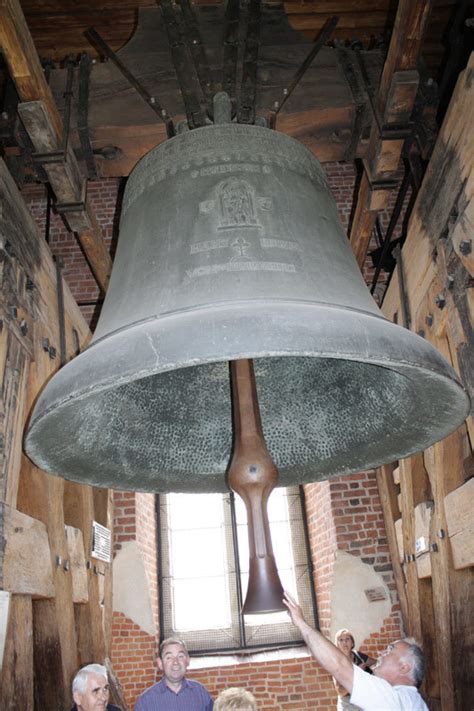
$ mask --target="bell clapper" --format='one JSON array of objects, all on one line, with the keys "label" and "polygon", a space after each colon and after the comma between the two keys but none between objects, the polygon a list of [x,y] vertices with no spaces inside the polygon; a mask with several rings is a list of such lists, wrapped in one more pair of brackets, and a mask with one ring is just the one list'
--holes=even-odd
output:
[{"label": "bell clapper", "polygon": [[246,600],[242,610],[246,614],[251,614],[280,611],[286,609],[282,603],[283,589],[279,577],[273,553],[267,510],[267,502],[272,491],[278,483],[278,471],[269,453],[263,435],[252,359],[241,359],[230,363],[233,401],[234,431],[234,445],[232,458],[228,473],[229,485],[244,501],[247,510],[249,545],[249,580]]}]

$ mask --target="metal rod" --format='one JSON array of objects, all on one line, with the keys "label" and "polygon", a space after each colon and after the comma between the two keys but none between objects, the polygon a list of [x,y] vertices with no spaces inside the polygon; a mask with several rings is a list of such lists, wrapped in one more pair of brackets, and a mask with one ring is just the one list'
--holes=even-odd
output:
[{"label": "metal rod", "polygon": [[223,47],[223,63],[222,88],[230,97],[234,108],[236,101],[236,84],[237,64],[239,44],[240,2],[240,0],[228,0],[225,12],[225,23]]},{"label": "metal rod", "polygon": [[155,496],[155,514],[156,536],[157,551],[159,552],[157,563],[157,573],[158,593],[160,597],[160,602],[158,606],[159,625],[160,635],[160,643],[164,638],[165,622],[164,617],[163,594],[163,553],[161,523],[161,496],[157,493]]},{"label": "metal rod", "polygon": [[159,102],[156,96],[151,96],[148,92],[117,56],[116,54],[100,35],[93,28],[89,28],[84,34],[99,48],[103,55],[110,59],[129,83],[137,92],[165,124],[168,138],[175,135],[173,122],[166,111]]},{"label": "metal rod", "polygon": [[354,50],[359,66],[364,83],[364,87],[369,100],[369,104],[373,119],[377,126],[379,136],[382,136],[383,132],[377,109],[375,93],[371,84],[366,68],[359,50]]},{"label": "metal rod", "polygon": [[379,259],[373,277],[371,287],[371,293],[374,293],[380,272],[383,266],[390,247],[392,234],[398,222],[410,182],[410,172],[406,169],[403,178],[392,213],[387,231],[382,243],[382,246]]},{"label": "metal rod", "polygon": [[211,75],[205,49],[199,29],[197,21],[189,0],[180,0],[180,5],[186,27],[190,50],[205,102],[206,109],[209,114],[212,110],[212,96],[215,92],[213,91]]},{"label": "metal rod", "polygon": [[205,125],[205,110],[201,104],[201,99],[200,95],[201,89],[194,64],[192,55],[184,39],[185,33],[184,21],[179,13],[175,11],[170,0],[161,0],[160,5],[162,15],[170,46],[171,54],[185,108],[188,124],[191,129]]},{"label": "metal rod", "polygon": [[235,508],[235,495],[233,491],[230,492],[230,508],[232,535],[234,564],[235,568],[235,576],[237,597],[240,647],[246,647],[246,636],[244,618],[242,613],[243,601],[241,574],[238,539],[237,522]]},{"label": "metal rod", "polygon": [[269,120],[270,128],[275,128],[276,120],[279,113],[308,69],[314,59],[321,49],[326,43],[336,26],[339,20],[339,16],[333,16],[326,21],[309,53],[301,65],[296,72],[289,86],[283,90],[283,98],[280,102],[276,102],[274,110],[271,111]]},{"label": "metal rod", "polygon": [[46,204],[45,227],[45,232],[44,234],[46,243],[49,244],[50,240],[51,213],[52,205],[52,192],[49,183],[45,183],[46,193]]},{"label": "metal rod", "polygon": [[70,128],[71,106],[73,93],[72,89],[74,76],[75,61],[73,57],[69,56],[66,61],[67,71],[66,89],[63,95],[65,99],[65,106],[63,124],[63,132],[61,146],[61,151],[65,157],[68,145]]},{"label": "metal rod", "polygon": [[92,61],[87,53],[82,53],[80,58],[79,67],[79,84],[78,97],[77,120],[77,127],[81,146],[85,163],[87,168],[88,178],[93,179],[97,177],[97,172],[89,133],[88,120],[89,89]]},{"label": "metal rod", "polygon": [[244,43],[242,71],[241,83],[237,109],[237,123],[253,124],[255,120],[255,108],[259,42],[261,13],[261,0],[249,0],[249,10],[247,27],[247,31]]},{"label": "metal rod", "polygon": [[62,257],[55,255],[54,258],[56,270],[56,288],[57,292],[58,314],[60,362],[60,367],[64,366],[66,362],[66,339],[65,322],[64,299],[63,284],[62,271],[64,264]]}]

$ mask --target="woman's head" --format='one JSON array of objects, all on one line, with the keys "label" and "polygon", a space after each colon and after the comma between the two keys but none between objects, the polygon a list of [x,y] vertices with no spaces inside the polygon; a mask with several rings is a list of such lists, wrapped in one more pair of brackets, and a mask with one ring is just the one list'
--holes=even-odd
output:
[{"label": "woman's head", "polygon": [[340,629],[335,635],[335,643],[338,648],[346,654],[347,654],[353,649],[355,645],[355,641],[353,636],[351,632],[347,629]]},{"label": "woman's head", "polygon": [[214,711],[257,711],[256,701],[253,694],[242,688],[233,687],[225,690],[220,693],[214,704]]}]

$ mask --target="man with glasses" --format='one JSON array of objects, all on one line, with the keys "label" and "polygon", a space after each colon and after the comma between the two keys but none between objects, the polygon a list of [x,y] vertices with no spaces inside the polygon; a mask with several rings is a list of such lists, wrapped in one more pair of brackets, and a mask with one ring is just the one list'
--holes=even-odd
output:
[{"label": "man with glasses", "polygon": [[314,658],[351,694],[350,701],[364,711],[429,711],[418,690],[424,677],[425,667],[424,655],[418,643],[410,637],[391,643],[378,659],[375,665],[371,667],[373,674],[369,675],[356,665],[340,650],[320,633],[305,622],[300,606],[296,602],[286,591],[283,603],[288,609],[292,622],[300,631]]}]

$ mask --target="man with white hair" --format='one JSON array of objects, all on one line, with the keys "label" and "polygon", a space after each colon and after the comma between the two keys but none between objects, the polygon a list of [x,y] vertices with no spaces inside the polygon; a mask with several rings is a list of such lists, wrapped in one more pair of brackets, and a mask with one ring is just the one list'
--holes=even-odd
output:
[{"label": "man with white hair", "polygon": [[71,711],[122,711],[119,707],[108,703],[109,699],[109,685],[106,667],[99,664],[89,664],[78,671],[73,680],[72,687],[72,692],[74,705]]},{"label": "man with white hair", "polygon": [[284,603],[288,609],[292,622],[300,631],[314,658],[351,694],[350,702],[365,711],[429,711],[418,690],[423,679],[425,668],[423,652],[417,642],[411,638],[399,640],[389,645],[372,668],[373,675],[369,675],[356,665],[339,649],[319,632],[305,622],[300,605],[285,591]]}]

